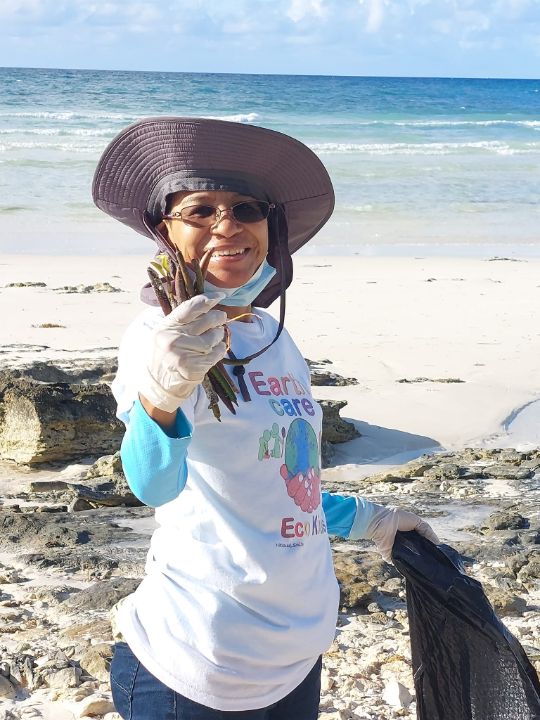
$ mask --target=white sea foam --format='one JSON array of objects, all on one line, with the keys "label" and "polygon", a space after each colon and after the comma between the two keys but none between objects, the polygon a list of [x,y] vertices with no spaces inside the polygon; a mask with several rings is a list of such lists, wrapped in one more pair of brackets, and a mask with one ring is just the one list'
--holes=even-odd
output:
[{"label": "white sea foam", "polygon": [[376,208],[371,204],[365,204],[361,205],[353,205],[355,206],[347,205],[343,205],[343,210],[351,212],[371,212]]},{"label": "white sea foam", "polygon": [[76,116],[74,112],[49,112],[45,111],[31,112],[11,112],[0,112],[0,117],[34,118],[41,119],[69,120]]},{"label": "white sea foam", "polygon": [[465,150],[474,150],[494,153],[502,155],[523,154],[537,154],[540,150],[540,143],[526,143],[521,147],[513,147],[506,143],[499,141],[479,141],[458,143],[446,142],[422,143],[318,143],[309,145],[315,153],[324,154],[363,153],[373,155],[442,155],[457,154]]},{"label": "white sea foam", "polygon": [[118,131],[114,128],[82,128],[60,127],[52,127],[50,128],[0,128],[0,135],[18,135],[25,136],[30,135],[47,136],[76,135],[74,136],[95,137],[113,136]]},{"label": "white sea foam", "polygon": [[19,141],[0,144],[0,151],[3,152],[11,150],[25,149],[30,150],[38,149],[67,151],[71,152],[92,153],[96,153],[103,149],[103,144],[85,145],[73,143],[39,142],[31,142]]},{"label": "white sea foam", "polygon": [[459,119],[454,120],[450,119],[443,119],[415,120],[411,119],[401,120],[368,120],[337,118],[335,119],[329,118],[310,120],[309,125],[326,127],[330,126],[357,127],[386,127],[441,128],[464,127],[502,127],[506,126],[511,127],[521,127],[530,128],[534,130],[540,131],[540,120],[520,120],[496,119],[474,120]]},{"label": "white sea foam", "polygon": [[56,135],[60,133],[60,129],[56,128],[31,129],[17,128],[0,128],[0,135]]},{"label": "white sea foam", "polygon": [[81,120],[94,121],[98,120],[133,121],[145,117],[145,114],[132,114],[104,112],[99,111],[86,113],[82,112],[67,111],[51,112],[45,111],[29,112],[25,111],[21,112],[0,112],[0,117],[5,118],[22,118],[52,120]]},{"label": "white sea foam", "polygon": [[208,119],[225,120],[233,122],[247,123],[254,122],[260,117],[258,113],[253,112],[249,113],[244,113],[227,115],[219,116],[203,116]]},{"label": "white sea foam", "polygon": [[[85,120],[89,121],[108,120],[128,122],[133,122],[148,116],[144,114],[104,112],[100,111],[84,112],[65,111],[57,112],[40,111],[32,112],[8,112],[0,112],[0,117],[5,118],[22,118],[66,121],[67,120]],[[217,116],[203,116],[212,119],[228,120],[235,122],[253,122],[260,118],[259,113],[251,112],[245,113],[229,114]]]},{"label": "white sea foam", "polygon": [[478,126],[480,127],[499,126],[530,127],[535,129],[540,128],[540,121],[518,120],[512,120],[495,119],[491,120],[453,120],[397,121],[388,124],[397,126],[428,127],[452,127],[469,126],[473,127]]}]

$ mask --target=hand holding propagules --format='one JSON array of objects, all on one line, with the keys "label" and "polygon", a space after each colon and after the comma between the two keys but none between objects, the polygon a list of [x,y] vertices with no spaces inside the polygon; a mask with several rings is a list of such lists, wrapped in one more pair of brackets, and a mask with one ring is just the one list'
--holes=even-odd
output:
[{"label": "hand holding propagules", "polygon": [[223,297],[210,299],[204,295],[199,295],[181,304],[162,320],[153,332],[148,349],[148,357],[139,384],[139,392],[154,406],[167,412],[174,412],[202,381],[207,372],[227,354],[223,327],[227,318],[226,313],[213,308]]}]

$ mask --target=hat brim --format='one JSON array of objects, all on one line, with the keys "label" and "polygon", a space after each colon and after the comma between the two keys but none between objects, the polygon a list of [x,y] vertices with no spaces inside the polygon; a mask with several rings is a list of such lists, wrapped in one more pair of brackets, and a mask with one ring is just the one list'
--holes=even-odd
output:
[{"label": "hat brim", "polygon": [[152,237],[145,222],[145,213],[157,225],[165,211],[165,199],[168,194],[184,190],[225,190],[243,193],[280,204],[285,215],[288,232],[288,253],[293,254],[320,230],[332,214],[334,206],[334,193],[330,177],[318,156],[304,144],[285,134],[265,128],[233,122],[202,118],[159,117],[144,119],[124,129],[106,148],[95,171],[92,193],[95,204],[106,213],[144,235]]}]

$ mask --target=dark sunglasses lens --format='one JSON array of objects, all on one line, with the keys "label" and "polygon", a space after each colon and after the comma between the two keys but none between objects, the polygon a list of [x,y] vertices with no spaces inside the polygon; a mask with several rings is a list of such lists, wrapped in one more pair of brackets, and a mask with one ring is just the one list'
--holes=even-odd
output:
[{"label": "dark sunglasses lens", "polygon": [[244,223],[251,223],[263,221],[268,216],[269,210],[269,204],[263,201],[244,202],[237,204],[232,208],[235,219],[239,222]]},{"label": "dark sunglasses lens", "polygon": [[196,222],[198,221],[213,220],[215,217],[215,207],[208,205],[194,205],[183,208],[182,213],[182,218],[187,221],[192,221]]}]

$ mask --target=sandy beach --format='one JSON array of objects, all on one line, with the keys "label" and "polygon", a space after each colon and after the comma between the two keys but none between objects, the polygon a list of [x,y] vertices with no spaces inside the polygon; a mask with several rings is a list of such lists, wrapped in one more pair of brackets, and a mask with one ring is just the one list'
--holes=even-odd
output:
[{"label": "sandy beach", "polygon": [[[361,471],[369,472],[371,464],[406,460],[425,449],[439,447],[451,449],[485,444],[508,445],[508,422],[520,409],[540,397],[540,345],[539,260],[443,257],[299,257],[295,259],[295,280],[288,292],[286,326],[307,358],[314,360],[329,359],[336,372],[358,379],[359,385],[342,388],[318,388],[318,397],[348,400],[348,406],[342,414],[356,422],[363,436],[340,450],[336,462],[365,466]],[[114,354],[126,324],[145,306],[139,300],[139,289],[144,282],[147,257],[64,257],[0,255],[0,304],[3,320],[2,339],[4,364],[51,358],[66,353]],[[107,283],[123,292],[65,292],[55,288],[93,284]],[[512,444],[537,444],[532,416],[528,427],[520,427],[518,435],[512,434]],[[46,283],[45,287],[5,287],[11,283]],[[42,327],[51,323],[62,327]]]},{"label": "sandy beach", "polygon": [[[352,385],[315,387],[315,398],[347,401],[341,415],[355,424],[361,437],[336,446],[331,463],[323,472],[323,482],[329,490],[360,493],[379,502],[402,504],[424,515],[442,538],[471,558],[470,573],[484,584],[492,603],[540,670],[540,585],[537,552],[540,529],[538,403],[540,396],[540,302],[539,260],[487,257],[324,257],[304,255],[295,259],[295,279],[288,293],[286,326],[306,358],[359,383]],[[112,469],[86,472],[95,458],[86,457],[70,464],[26,468],[0,462],[0,510],[6,531],[0,539],[0,627],[6,622],[0,644],[0,718],[60,720],[95,717],[119,720],[111,705],[107,670],[112,642],[109,609],[116,600],[131,591],[143,572],[145,553],[154,524],[151,508],[72,505],[73,493],[92,492]],[[2,255],[0,259],[0,309],[3,317],[0,367],[10,370],[38,363],[60,365],[80,360],[114,360],[122,333],[132,318],[145,307],[138,298],[149,257],[82,257]],[[336,639],[324,661],[321,720],[414,720],[415,709],[403,579],[364,542],[334,544],[334,559],[343,594]],[[5,665],[26,684],[15,699],[6,692]]]}]

